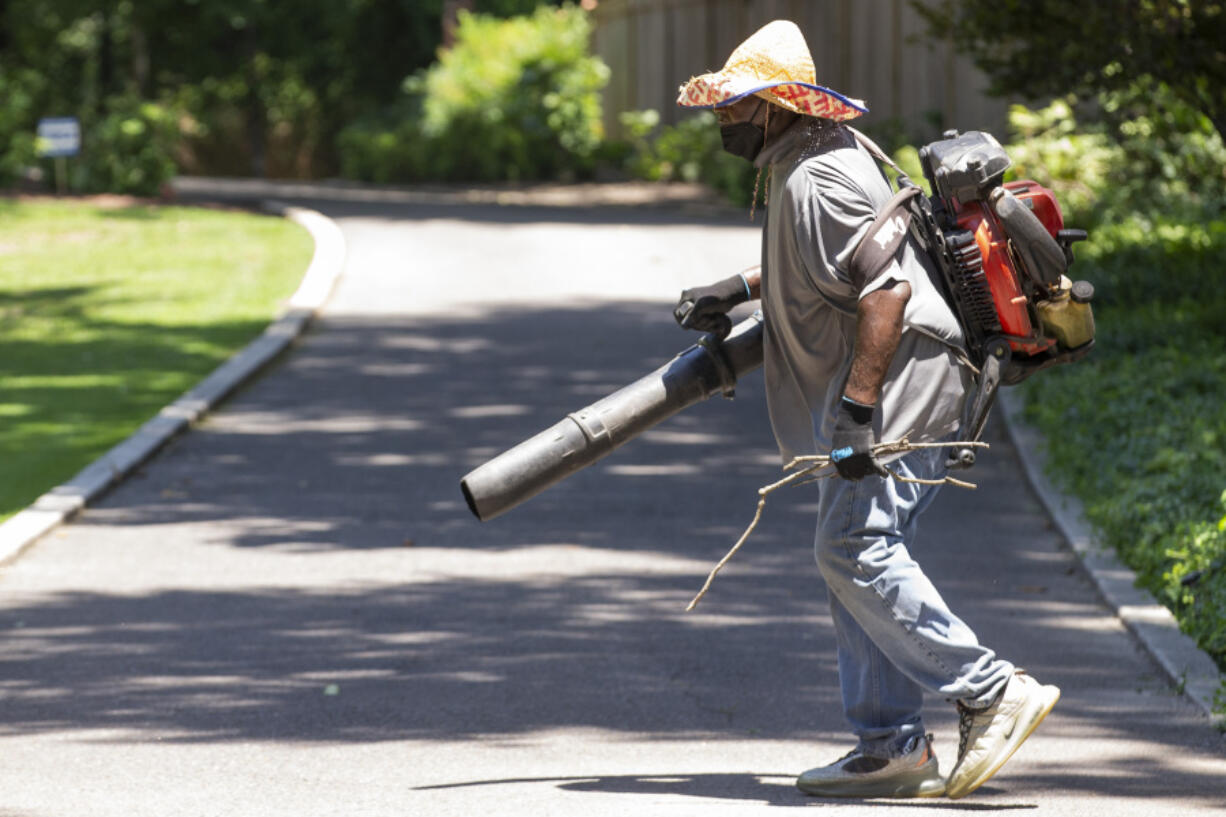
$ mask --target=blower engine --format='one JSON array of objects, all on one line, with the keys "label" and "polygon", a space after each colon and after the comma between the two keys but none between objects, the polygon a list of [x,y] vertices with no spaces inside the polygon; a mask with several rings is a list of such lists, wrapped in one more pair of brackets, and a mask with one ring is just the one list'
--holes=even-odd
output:
[{"label": "blower engine", "polygon": [[[1087,237],[1084,230],[1064,229],[1062,212],[1051,191],[1030,180],[1001,183],[1012,162],[992,135],[975,131],[962,134],[953,131],[919,151],[922,168],[933,194],[905,197],[919,236],[939,269],[947,298],[962,327],[969,357],[979,371],[974,390],[967,400],[962,418],[963,440],[978,440],[1000,384],[1015,384],[1044,368],[1081,359],[1093,348],[1095,332],[1091,304],[1094,288],[1088,281],[1072,282],[1066,274],[1073,261],[1072,244]],[[963,447],[951,453],[950,467],[967,467],[974,462],[974,449]],[[899,187],[913,184],[903,175]]]}]

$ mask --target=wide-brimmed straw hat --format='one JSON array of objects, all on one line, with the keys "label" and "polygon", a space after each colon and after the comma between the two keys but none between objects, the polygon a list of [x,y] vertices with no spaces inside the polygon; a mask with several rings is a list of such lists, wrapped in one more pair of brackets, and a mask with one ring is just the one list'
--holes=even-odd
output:
[{"label": "wide-brimmed straw hat", "polygon": [[764,26],[735,49],[721,70],[692,78],[680,88],[678,104],[685,107],[713,108],[731,104],[752,94],[800,114],[842,121],[852,119],[869,111],[864,101],[850,98],[817,84],[815,67],[805,39],[798,26],[789,21],[777,20]]}]

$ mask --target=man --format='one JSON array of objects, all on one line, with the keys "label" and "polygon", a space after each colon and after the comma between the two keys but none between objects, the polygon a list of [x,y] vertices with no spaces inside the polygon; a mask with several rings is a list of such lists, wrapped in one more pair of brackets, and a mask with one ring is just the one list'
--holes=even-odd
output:
[{"label": "man", "polygon": [[[941,481],[946,453],[940,446],[878,459],[873,444],[907,437],[913,442],[954,439],[968,382],[961,332],[931,273],[931,263],[909,236],[887,263],[872,271],[853,263],[853,254],[893,191],[873,158],[843,122],[867,111],[863,103],[817,85],[813,63],[801,31],[790,22],[776,20],[738,46],[721,71],[693,78],[680,89],[679,105],[714,109],[726,150],[752,161],[770,175],[760,274],[742,275],[683,293],[675,314],[682,327],[723,332],[732,306],[760,296],[765,324],[765,379],[770,419],[785,462],[800,454],[830,453],[839,477],[820,481],[816,558],[827,585],[836,638],[844,713],[859,740],[855,750],[832,764],[805,771],[796,782],[805,793],[825,796],[964,797],[993,775],[1052,708],[1060,694],[994,655],[948,607],[908,551],[920,515],[933,499],[937,487],[893,478]],[[942,776],[920,713],[924,689],[955,701],[960,713],[960,743],[956,765],[946,781]]]}]

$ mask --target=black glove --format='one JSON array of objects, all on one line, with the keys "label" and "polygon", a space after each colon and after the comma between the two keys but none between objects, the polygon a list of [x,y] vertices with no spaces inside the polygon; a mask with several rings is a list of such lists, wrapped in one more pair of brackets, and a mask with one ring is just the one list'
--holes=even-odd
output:
[{"label": "black glove", "polygon": [[715,334],[722,340],[731,330],[731,320],[726,313],[736,306],[749,300],[748,286],[743,276],[738,274],[706,287],[701,287],[683,290],[673,315],[681,327]]},{"label": "black glove", "polygon": [[872,474],[884,477],[887,473],[884,467],[870,451],[876,440],[871,423],[875,406],[859,403],[843,396],[840,401],[832,438],[831,460],[842,478],[855,481]]}]

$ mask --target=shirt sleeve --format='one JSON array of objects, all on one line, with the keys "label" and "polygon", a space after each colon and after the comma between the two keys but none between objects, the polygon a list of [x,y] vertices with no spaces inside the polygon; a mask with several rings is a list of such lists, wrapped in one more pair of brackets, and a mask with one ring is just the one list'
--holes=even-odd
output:
[{"label": "shirt sleeve", "polygon": [[867,281],[859,293],[858,298],[862,299],[873,292],[880,290],[891,284],[905,282],[911,284],[914,291],[915,285],[911,277],[904,272],[904,266],[900,264],[896,256],[872,279]]},{"label": "shirt sleeve", "polygon": [[854,180],[823,163],[815,162],[805,177],[805,188],[795,201],[797,250],[813,283],[825,297],[837,299],[847,309],[854,310],[859,299],[891,282],[906,280],[896,259],[882,268],[876,276],[858,287],[850,274],[850,261],[855,250],[866,236],[877,215],[871,200]]}]

